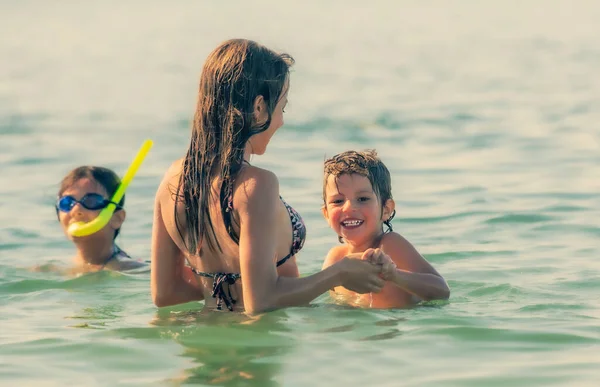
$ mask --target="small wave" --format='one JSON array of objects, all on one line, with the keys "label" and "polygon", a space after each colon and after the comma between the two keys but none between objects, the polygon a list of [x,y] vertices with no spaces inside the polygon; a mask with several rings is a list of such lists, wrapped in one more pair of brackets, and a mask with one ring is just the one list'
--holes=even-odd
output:
[{"label": "small wave", "polygon": [[515,223],[537,223],[551,221],[556,219],[551,216],[539,214],[507,214],[496,217],[491,218],[485,221],[485,223],[492,224]]}]

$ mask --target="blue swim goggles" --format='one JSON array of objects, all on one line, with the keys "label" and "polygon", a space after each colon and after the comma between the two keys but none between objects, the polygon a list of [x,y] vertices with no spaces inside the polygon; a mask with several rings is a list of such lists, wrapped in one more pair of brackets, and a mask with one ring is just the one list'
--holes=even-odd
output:
[{"label": "blue swim goggles", "polygon": [[66,213],[70,212],[73,207],[78,203],[86,209],[91,210],[98,210],[102,209],[106,207],[110,204],[115,204],[117,210],[123,208],[117,204],[107,199],[105,199],[102,195],[95,193],[86,193],[79,201],[72,196],[64,196],[58,199],[56,205],[56,209]]}]

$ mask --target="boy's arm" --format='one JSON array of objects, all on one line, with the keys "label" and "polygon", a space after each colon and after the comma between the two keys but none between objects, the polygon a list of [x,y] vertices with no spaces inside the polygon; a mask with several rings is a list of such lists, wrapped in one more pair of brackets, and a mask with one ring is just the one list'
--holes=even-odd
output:
[{"label": "boy's arm", "polygon": [[385,235],[382,240],[381,244],[381,248],[392,260],[397,267],[393,272],[385,276],[392,282],[401,288],[425,301],[441,299],[447,300],[450,294],[450,290],[445,280],[405,238],[394,232]]}]

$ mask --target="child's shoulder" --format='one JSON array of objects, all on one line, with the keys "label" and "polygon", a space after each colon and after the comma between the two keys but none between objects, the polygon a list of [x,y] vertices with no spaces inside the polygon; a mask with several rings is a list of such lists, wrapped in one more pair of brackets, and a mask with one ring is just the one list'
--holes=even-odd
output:
[{"label": "child's shoulder", "polygon": [[116,260],[113,269],[117,271],[146,270],[150,271],[150,265],[140,260],[128,259],[121,259],[117,261]]},{"label": "child's shoulder", "polygon": [[414,250],[414,248],[410,242],[401,235],[395,232],[388,232],[382,237],[378,247],[393,258],[394,256],[403,255]]},{"label": "child's shoulder", "polygon": [[140,259],[135,259],[133,258],[123,251],[121,251],[107,266],[108,269],[116,271],[125,271],[145,269],[150,270],[150,265],[146,262],[145,262]]},{"label": "child's shoulder", "polygon": [[381,238],[379,245],[380,249],[386,246],[402,244],[408,243],[408,242],[403,236],[396,232],[392,231],[385,233]]},{"label": "child's shoulder", "polygon": [[323,265],[323,269],[334,264],[340,260],[345,256],[346,256],[347,252],[348,249],[346,245],[341,245],[339,246],[335,246],[330,249],[325,260]]},{"label": "child's shoulder", "polygon": [[395,232],[388,232],[382,238],[379,247],[392,259],[399,269],[414,271],[421,267],[425,261],[421,255],[410,242],[401,235]]}]

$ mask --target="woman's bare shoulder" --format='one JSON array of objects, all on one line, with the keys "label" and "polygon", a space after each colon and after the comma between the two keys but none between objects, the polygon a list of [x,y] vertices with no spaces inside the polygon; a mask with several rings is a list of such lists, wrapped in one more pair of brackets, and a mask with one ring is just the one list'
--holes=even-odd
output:
[{"label": "woman's bare shoulder", "polygon": [[158,187],[155,200],[159,203],[164,204],[166,200],[174,198],[178,191],[179,187],[179,182],[182,170],[183,163],[183,159],[179,159],[172,163],[167,170],[164,175],[161,182]]},{"label": "woman's bare shoulder", "polygon": [[277,186],[279,185],[278,179],[275,173],[269,170],[255,166],[251,165],[245,165],[240,171],[238,176],[236,179],[237,185],[242,185],[255,184],[259,185],[267,183],[274,184]]},{"label": "woman's bare shoulder", "polygon": [[253,166],[245,166],[240,172],[236,180],[234,188],[234,193],[233,202],[234,208],[240,208],[256,200],[270,200],[279,196],[279,182],[277,176],[271,171],[261,168]]}]

